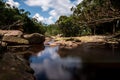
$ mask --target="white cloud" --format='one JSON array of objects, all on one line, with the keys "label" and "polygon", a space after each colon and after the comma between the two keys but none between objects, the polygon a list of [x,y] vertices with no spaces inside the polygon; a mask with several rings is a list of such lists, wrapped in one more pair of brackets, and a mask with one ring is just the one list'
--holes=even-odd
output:
[{"label": "white cloud", "polygon": [[49,13],[51,16],[56,17],[57,16],[57,12],[55,10],[51,10]]},{"label": "white cloud", "polygon": [[53,24],[54,22],[52,19],[54,18],[50,16],[49,18],[45,18],[38,13],[37,13],[32,17],[38,20],[40,22],[42,22],[48,24]]},{"label": "white cloud", "polygon": [[44,23],[46,22],[48,24],[53,24],[54,23],[53,19],[54,18],[50,16],[49,18],[45,18],[45,22]]},{"label": "white cloud", "polygon": [[44,10],[42,11],[47,11],[49,9],[50,5],[48,4],[50,4],[52,0],[26,0],[24,1],[27,5],[32,6],[39,6]]},{"label": "white cloud", "polygon": [[[72,11],[69,10],[74,6],[78,4],[82,1],[84,0],[76,0],[72,2],[69,0],[27,0],[23,1],[26,2],[24,3],[30,6],[40,6],[38,7],[42,8],[43,11],[50,11],[48,12],[50,16],[49,15],[50,18],[45,18],[41,16],[40,17],[39,15],[40,19],[44,19],[43,20],[39,20],[46,23],[53,23],[54,22],[53,19],[55,20],[56,20],[62,15],[66,15],[67,16],[73,13],[72,12]],[[50,19],[51,17],[52,19]]]},{"label": "white cloud", "polygon": [[40,23],[40,21],[44,21],[43,15],[42,17],[41,15],[37,13],[32,17],[38,20]]},{"label": "white cloud", "polygon": [[75,3],[76,5],[82,2],[84,0],[76,0]]},{"label": "white cloud", "polygon": [[9,0],[5,3],[8,4],[9,4],[11,8],[16,7],[17,8],[21,5],[19,3],[14,1],[15,0]]}]

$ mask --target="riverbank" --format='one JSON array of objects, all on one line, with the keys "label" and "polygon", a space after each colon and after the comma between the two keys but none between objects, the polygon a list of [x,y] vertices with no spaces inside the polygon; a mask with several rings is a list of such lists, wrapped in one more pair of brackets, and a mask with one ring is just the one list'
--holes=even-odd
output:
[{"label": "riverbank", "polygon": [[[31,69],[30,65],[29,60],[30,55],[36,55],[41,49],[41,48],[40,46],[44,46],[42,45],[45,39],[44,35],[37,33],[30,34],[26,34],[18,30],[0,30],[0,80],[35,80],[33,75],[34,73],[35,72]],[[40,48],[40,49],[37,49],[37,47]],[[45,48],[43,47],[42,47],[43,50]]]},{"label": "riverbank", "polygon": [[[37,55],[38,52],[44,49],[44,47],[41,43],[41,45],[30,45],[32,46],[28,45],[21,45],[11,46],[7,46],[7,50],[6,48],[3,53],[0,53],[0,80],[35,80],[34,75],[33,76],[34,72],[30,66],[29,57],[32,55]],[[1,51],[3,51],[3,47],[2,46]]]},{"label": "riverbank", "polygon": [[118,63],[120,62],[119,58],[119,54],[120,44],[118,40],[119,39],[111,38],[109,37],[111,36],[84,36],[80,37],[74,37],[68,38],[64,37],[63,39],[63,37],[59,38],[55,38],[56,42],[55,40],[55,43],[60,42],[58,43],[60,46],[58,53],[59,53],[61,57],[67,57],[68,55],[73,57],[75,56],[80,57],[82,58],[84,63]]},{"label": "riverbank", "polygon": [[30,68],[28,61],[24,58],[24,55],[13,52],[12,52],[5,50],[4,52],[0,54],[1,55],[0,62],[0,80],[29,80],[27,79],[32,80],[34,80],[34,76],[33,75],[34,71]]},{"label": "riverbank", "polygon": [[[88,43],[92,43],[94,46],[99,45],[112,45],[112,44],[116,45],[120,43],[115,39],[111,38],[108,38],[111,36],[101,36],[95,35],[93,36],[88,36],[74,37],[59,37],[55,36],[48,38],[47,36],[45,43],[44,42],[45,45],[54,46],[59,45],[61,49],[62,48],[66,48],[70,49],[75,48],[83,44]],[[54,42],[49,44],[48,42],[52,40],[54,40]]]}]

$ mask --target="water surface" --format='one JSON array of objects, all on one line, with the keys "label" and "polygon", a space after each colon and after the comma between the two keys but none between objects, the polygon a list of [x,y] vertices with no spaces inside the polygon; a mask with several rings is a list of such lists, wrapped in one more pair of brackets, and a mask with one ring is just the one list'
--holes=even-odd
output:
[{"label": "water surface", "polygon": [[76,57],[71,57],[61,58],[59,54],[57,53],[59,48],[59,46],[53,47],[46,46],[45,48],[46,49],[42,51],[37,54],[37,56],[31,56],[30,59],[31,64],[29,65],[32,67],[35,72],[35,74],[33,75],[35,75],[37,80],[69,80],[74,77],[74,72],[75,74],[76,69],[82,68],[81,59]]},{"label": "water surface", "polygon": [[100,80],[106,78],[106,79],[117,78],[119,77],[116,71],[118,72],[120,67],[119,65],[120,61],[120,55],[119,57],[120,52],[119,49],[106,48],[101,48],[93,47],[95,48],[83,47],[78,47],[74,49],[59,49],[59,46],[52,47],[48,46],[45,46],[45,49],[35,54],[38,54],[36,55],[32,55],[29,60],[30,60],[30,64],[31,68],[36,72],[34,74],[36,78],[36,80]]}]

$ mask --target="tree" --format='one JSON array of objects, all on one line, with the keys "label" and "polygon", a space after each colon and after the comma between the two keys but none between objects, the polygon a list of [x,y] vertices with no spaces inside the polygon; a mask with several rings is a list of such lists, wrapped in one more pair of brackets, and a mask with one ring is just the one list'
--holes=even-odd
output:
[{"label": "tree", "polygon": [[65,16],[61,16],[57,22],[56,22],[60,28],[60,29],[64,36],[69,36],[67,37],[72,36],[76,36],[80,35],[80,27],[78,25],[74,23],[72,16],[69,17]]},{"label": "tree", "polygon": [[[117,4],[114,2],[118,2],[117,6],[118,4],[119,6],[119,1],[117,0],[113,1],[115,0],[83,0],[82,3],[79,4],[75,7],[77,8],[72,9],[73,11],[74,21],[75,19],[76,23],[83,25],[87,25],[88,27],[92,29],[92,33],[94,33],[94,34],[98,32],[99,30],[102,31],[101,33],[107,32],[109,28],[109,33],[113,32],[114,33],[116,26],[114,26],[117,22],[118,19],[119,21],[120,14],[118,7],[116,8],[117,7],[113,5]],[[107,28],[104,27],[106,26],[110,26],[108,25],[112,23],[114,25]],[[112,30],[111,28],[112,26]],[[119,18],[116,18],[117,17]],[[99,28],[100,27],[102,28]]]},{"label": "tree", "polygon": [[[43,29],[44,25],[34,21],[30,18],[29,19],[30,12],[23,10],[25,9],[20,9],[13,7],[11,9],[11,6],[10,8],[8,4],[4,4],[6,3],[2,1],[4,0],[0,0],[0,29],[4,29],[9,30],[7,29],[12,30],[21,30],[25,33],[31,33],[38,32],[42,34],[46,33],[45,32],[45,31],[44,27]],[[5,6],[7,5],[8,7]]]},{"label": "tree", "polygon": [[60,30],[60,28],[55,24],[51,24],[47,26],[46,27],[46,35],[49,36],[53,36],[57,35],[61,33]]}]

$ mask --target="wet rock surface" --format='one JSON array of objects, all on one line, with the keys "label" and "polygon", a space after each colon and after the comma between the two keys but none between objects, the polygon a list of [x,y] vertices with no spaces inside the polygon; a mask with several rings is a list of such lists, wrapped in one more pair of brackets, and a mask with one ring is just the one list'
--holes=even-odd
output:
[{"label": "wet rock surface", "polygon": [[[35,80],[34,75],[33,77],[34,71],[30,68],[29,61],[29,57],[34,54],[35,56],[35,53],[40,51],[40,50],[44,49],[44,47],[40,47],[36,45],[32,46],[24,45],[25,46],[21,45],[16,45],[18,46],[7,46],[7,51],[6,49],[4,53],[0,53],[1,57],[0,58],[0,80]],[[37,46],[39,49],[36,49]]]},{"label": "wet rock surface", "polygon": [[0,80],[34,80],[33,73],[34,71],[29,67],[29,63],[28,62],[24,57],[24,55],[13,53],[9,52],[5,52],[5,54],[4,52],[0,60]]},{"label": "wet rock surface", "polygon": [[24,59],[23,59],[22,55],[17,55],[13,53],[14,54],[12,54],[8,52],[9,53],[5,53],[0,61],[0,80],[29,80],[27,79],[32,80],[34,80],[34,78],[32,74],[33,72],[31,68],[29,66],[26,60]]}]

